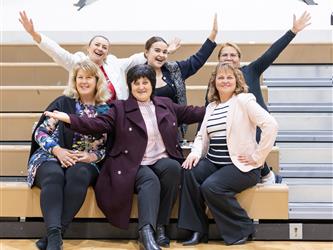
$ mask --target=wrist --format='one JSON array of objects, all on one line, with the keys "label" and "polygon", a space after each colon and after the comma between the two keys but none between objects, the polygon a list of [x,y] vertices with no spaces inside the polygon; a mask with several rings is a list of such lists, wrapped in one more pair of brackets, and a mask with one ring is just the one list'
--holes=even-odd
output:
[{"label": "wrist", "polygon": [[60,151],[58,150],[62,148],[58,145],[57,145],[53,147],[51,152],[52,152],[53,155],[57,156],[57,153]]}]

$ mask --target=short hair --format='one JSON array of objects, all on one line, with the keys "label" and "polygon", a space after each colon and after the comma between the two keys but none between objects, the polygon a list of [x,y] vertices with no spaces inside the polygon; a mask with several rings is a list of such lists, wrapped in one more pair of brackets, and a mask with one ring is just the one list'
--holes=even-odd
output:
[{"label": "short hair", "polygon": [[[148,51],[154,43],[158,42],[162,42],[166,44],[168,47],[168,43],[161,37],[157,36],[154,36],[150,38],[146,41],[145,46],[145,50],[147,50]],[[145,55],[144,55],[145,57],[147,56]]]},{"label": "short hair", "polygon": [[106,80],[104,76],[104,75],[100,69],[95,63],[90,60],[84,60],[75,64],[72,69],[69,77],[69,81],[67,87],[64,91],[63,93],[64,95],[75,99],[78,100],[80,97],[76,87],[76,78],[79,70],[82,70],[95,77],[96,81],[95,103],[100,104],[104,103],[109,100],[111,96],[108,90]]},{"label": "short hair", "polygon": [[227,43],[222,44],[218,53],[218,60],[219,60],[223,49],[226,47],[230,47],[234,48],[237,52],[239,58],[241,58],[241,50],[238,45],[234,44],[236,43],[229,42],[225,42]]},{"label": "short hair", "polygon": [[235,94],[237,95],[241,93],[247,93],[248,91],[248,87],[245,80],[242,72],[237,68],[236,68],[230,64],[224,63],[219,63],[216,67],[214,72],[212,74],[209,82],[208,97],[208,101],[211,102],[215,102],[219,103],[221,102],[220,97],[218,91],[216,87],[216,80],[217,74],[221,71],[232,72],[235,77],[236,81],[236,87],[234,93]]},{"label": "short hair", "polygon": [[145,77],[150,81],[152,88],[152,97],[155,90],[156,84],[156,73],[154,69],[149,65],[145,64],[139,64],[129,69],[127,73],[127,83],[130,94],[132,91],[132,82],[137,80],[143,77]]},{"label": "short hair", "polygon": [[105,39],[108,43],[110,47],[110,42],[108,38],[102,35],[96,35],[94,36],[90,39],[90,40],[88,44],[88,46],[90,46],[94,39],[99,37]]}]

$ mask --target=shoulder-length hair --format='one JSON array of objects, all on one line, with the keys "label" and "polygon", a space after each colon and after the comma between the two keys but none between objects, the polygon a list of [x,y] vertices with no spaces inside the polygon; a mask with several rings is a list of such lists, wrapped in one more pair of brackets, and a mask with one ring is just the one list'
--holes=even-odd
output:
[{"label": "shoulder-length hair", "polygon": [[208,97],[208,101],[211,102],[215,102],[219,103],[221,102],[219,93],[216,87],[216,78],[218,73],[222,71],[226,72],[230,72],[235,76],[236,82],[236,87],[234,91],[234,94],[239,95],[237,94],[243,93],[247,93],[248,91],[248,87],[244,78],[243,74],[239,69],[234,67],[230,64],[224,63],[219,63],[212,74],[209,82]]},{"label": "shoulder-length hair", "polygon": [[96,104],[100,104],[104,103],[108,100],[109,100],[111,96],[108,90],[106,80],[102,72],[98,66],[93,62],[90,60],[84,60],[75,64],[72,69],[69,77],[69,81],[67,87],[64,91],[63,94],[66,96],[76,99],[76,100],[80,99],[80,96],[77,90],[76,85],[76,78],[79,70],[83,70],[84,71],[92,76],[94,76],[96,80],[95,101]]}]

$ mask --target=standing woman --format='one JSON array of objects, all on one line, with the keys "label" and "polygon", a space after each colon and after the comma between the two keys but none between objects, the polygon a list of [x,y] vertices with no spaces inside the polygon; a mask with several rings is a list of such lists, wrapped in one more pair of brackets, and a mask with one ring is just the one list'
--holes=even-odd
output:
[{"label": "standing woman", "polygon": [[[293,25],[291,29],[287,31],[284,35],[271,45],[267,51],[257,59],[249,64],[241,67],[240,65],[241,55],[241,51],[239,47],[234,43],[229,42],[222,44],[220,49],[218,53],[218,58],[219,62],[228,63],[241,70],[244,76],[245,80],[249,87],[249,92],[254,94],[259,105],[268,111],[268,109],[264,101],[261,90],[260,85],[260,77],[265,70],[271,65],[280,54],[284,50],[297,34],[310,24],[309,22],[311,18],[310,14],[308,12],[304,12],[297,20],[294,14],[293,21]],[[270,170],[267,164],[265,162],[263,169],[261,170],[262,182],[265,183],[275,183],[275,177],[274,173]],[[261,140],[260,139],[260,129],[257,129],[257,141]],[[207,100],[207,94],[206,97],[206,103],[208,103]]]},{"label": "standing woman", "polygon": [[128,70],[127,81],[131,94],[128,100],[113,102],[108,113],[92,119],[81,118],[75,115],[70,115],[60,112],[46,112],[46,115],[61,120],[70,124],[70,128],[81,133],[107,133],[113,136],[114,142],[111,152],[107,152],[107,157],[96,185],[95,190],[97,203],[108,219],[113,225],[124,229],[128,227],[132,204],[133,192],[138,193],[138,224],[140,249],[155,250],[161,248],[158,246],[169,247],[170,241],[165,232],[165,226],[169,224],[170,215],[178,193],[181,169],[180,163],[183,159],[177,137],[179,123],[194,123],[203,119],[205,109],[201,108],[176,104],[166,97],[155,97],[153,93],[156,82],[155,72],[150,65],[138,65]]},{"label": "standing woman", "polygon": [[[103,73],[107,81],[109,90],[111,94],[111,100],[126,100],[128,97],[128,91],[125,77],[127,70],[135,65],[145,63],[146,61],[143,53],[134,54],[128,58],[124,58],[120,59],[109,53],[110,47],[110,42],[105,36],[99,35],[92,37],[88,44],[87,54],[81,52],[71,53],[61,47],[55,42],[46,36],[35,31],[33,20],[28,18],[27,14],[24,11],[20,13],[20,18],[19,20],[27,33],[29,33],[39,48],[51,57],[58,64],[68,71],[70,71],[75,63],[88,58],[99,66]],[[175,40],[167,49],[170,54],[176,51],[179,47],[178,41]]]},{"label": "standing woman", "polygon": [[[216,46],[215,40],[218,30],[217,19],[217,15],[215,14],[211,32],[207,40],[203,44],[197,53],[184,60],[169,62],[167,61],[168,55],[168,44],[163,38],[155,36],[150,38],[145,45],[145,56],[149,65],[153,67],[156,73],[156,88],[154,94],[156,96],[163,96],[168,97],[175,103],[185,105],[187,104],[186,97],[186,89],[185,80],[197,72],[206,62]],[[182,133],[185,133],[184,129],[182,129]]]},{"label": "standing woman", "polygon": [[[178,227],[193,231],[192,237],[187,241],[183,242],[183,245],[194,245],[207,240],[208,230],[208,220],[205,210],[205,202],[212,213],[221,235],[226,244],[243,244],[254,231],[253,223],[236,199],[235,195],[250,187],[256,185],[260,179],[260,169],[272,147],[277,134],[277,124],[274,118],[256,102],[254,95],[246,93],[248,88],[242,75],[241,71],[229,64],[220,63],[212,75],[209,87],[208,98],[211,103],[207,106],[205,116],[199,132],[196,137],[191,152],[182,165],[185,170],[182,182]],[[256,129],[257,125],[262,131],[260,142],[256,143]]]},{"label": "standing woman", "polygon": [[[41,189],[40,203],[43,216],[47,231],[47,236],[36,242],[36,246],[40,249],[54,250],[62,249],[62,235],[66,230],[72,220],[83,204],[89,185],[94,185],[100,170],[98,164],[105,156],[105,150],[106,134],[83,135],[72,131],[64,126],[64,122],[59,122],[57,119],[49,118],[43,115],[40,119],[33,133],[30,155],[28,165],[28,176],[27,180],[30,187],[36,185]],[[94,117],[98,114],[104,113],[110,108],[106,103],[110,96],[103,74],[94,62],[88,60],[77,63],[73,66],[68,86],[63,95],[54,100],[46,110],[50,111],[57,110],[77,115],[81,117]]]}]

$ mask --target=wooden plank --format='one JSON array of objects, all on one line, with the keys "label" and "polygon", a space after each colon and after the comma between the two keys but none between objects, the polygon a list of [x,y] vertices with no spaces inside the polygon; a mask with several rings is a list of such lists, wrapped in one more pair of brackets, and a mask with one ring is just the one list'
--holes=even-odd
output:
[{"label": "wooden plank", "polygon": [[[241,205],[247,212],[251,218],[260,219],[288,219],[288,188],[285,184],[263,185],[259,184],[254,187],[248,189],[236,196]],[[0,195],[2,200],[0,210],[0,217],[41,217],[40,204],[39,200],[40,190],[35,187],[31,189],[23,182],[0,182]],[[83,218],[102,218],[104,216],[96,205],[95,196],[92,188],[90,187],[84,203],[76,217]],[[134,195],[131,218],[137,218],[137,196]],[[178,201],[172,212],[172,218],[177,218],[178,210]]]},{"label": "wooden plank", "polygon": [[[65,88],[65,86],[0,86],[0,94],[2,98],[0,108],[0,112],[40,112],[44,111],[51,101],[60,96]],[[195,85],[197,86],[188,85],[186,88],[187,92],[188,104],[203,106],[205,103],[205,96],[207,88],[207,85]],[[268,90],[267,86],[261,86],[261,90],[266,104],[268,101]],[[196,132],[192,132],[192,136]]]},{"label": "wooden plank", "polygon": [[31,141],[31,137],[34,124],[39,120],[41,114],[37,113],[0,113],[0,123],[2,127],[0,131],[0,141]]},{"label": "wooden plank", "polygon": [[[332,44],[328,43],[309,43],[299,44],[291,43],[280,55],[274,63],[333,63],[333,59],[331,55],[333,54]],[[2,52],[2,62],[52,62],[52,59],[34,44],[1,44],[0,49]],[[242,61],[253,61],[264,53],[269,47],[271,43],[266,44],[262,43],[251,44],[245,43],[238,44],[242,51]],[[112,43],[110,52],[120,58],[122,57],[126,57],[144,50],[144,43]],[[182,60],[188,57],[194,53],[200,48],[201,44],[185,43],[181,47],[175,54],[169,56],[169,60]],[[85,51],[85,44],[62,44],[63,47],[73,53],[79,51]],[[219,48],[219,44],[209,59],[209,61],[217,61],[217,55]],[[277,40],[280,37],[276,37]]]}]

